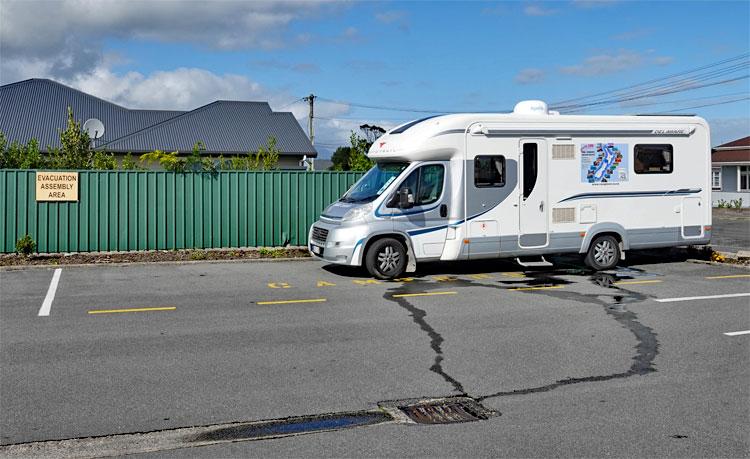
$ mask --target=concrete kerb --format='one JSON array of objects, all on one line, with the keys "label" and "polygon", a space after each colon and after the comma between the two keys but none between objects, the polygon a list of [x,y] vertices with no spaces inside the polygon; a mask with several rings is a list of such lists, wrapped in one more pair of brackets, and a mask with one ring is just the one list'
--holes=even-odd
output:
[{"label": "concrete kerb", "polygon": [[182,260],[134,262],[115,262],[109,263],[105,262],[99,263],[67,264],[52,264],[16,265],[0,266],[0,271],[17,271],[31,269],[77,268],[86,267],[108,267],[112,266],[116,267],[129,266],[160,265],[172,265],[195,264],[211,263],[212,264],[250,262],[248,263],[263,262],[306,261],[317,261],[311,257],[293,257],[291,258],[253,258],[220,260]]}]

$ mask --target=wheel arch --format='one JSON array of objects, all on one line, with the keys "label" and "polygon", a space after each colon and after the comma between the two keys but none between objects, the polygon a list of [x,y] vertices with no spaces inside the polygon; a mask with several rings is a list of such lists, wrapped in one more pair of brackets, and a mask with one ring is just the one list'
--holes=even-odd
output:
[{"label": "wheel arch", "polygon": [[621,251],[628,250],[629,248],[629,242],[625,228],[623,226],[616,223],[597,223],[588,229],[582,243],[579,253],[583,254],[587,253],[592,241],[599,236],[608,235],[615,237],[621,247]]},{"label": "wheel arch", "polygon": [[403,243],[406,249],[407,255],[407,263],[406,272],[412,272],[415,270],[416,260],[411,239],[406,233],[395,231],[382,231],[384,232],[375,233],[369,236],[362,244],[362,250],[358,253],[357,264],[361,266],[364,264],[364,258],[371,245],[378,240],[389,237],[396,239]]}]

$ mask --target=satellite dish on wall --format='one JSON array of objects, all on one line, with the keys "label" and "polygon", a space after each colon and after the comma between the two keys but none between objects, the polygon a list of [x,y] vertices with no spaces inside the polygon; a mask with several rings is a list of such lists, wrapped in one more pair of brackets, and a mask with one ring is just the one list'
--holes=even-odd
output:
[{"label": "satellite dish on wall", "polygon": [[89,134],[90,139],[94,140],[99,138],[103,136],[105,129],[103,123],[99,119],[95,118],[91,118],[86,121],[83,125],[83,129]]}]

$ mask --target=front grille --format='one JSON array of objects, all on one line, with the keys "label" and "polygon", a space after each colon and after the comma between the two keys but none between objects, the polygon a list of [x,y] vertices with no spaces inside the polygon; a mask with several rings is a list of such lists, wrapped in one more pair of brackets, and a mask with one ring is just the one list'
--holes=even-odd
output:
[{"label": "front grille", "polygon": [[312,239],[315,241],[325,243],[327,239],[328,234],[329,230],[313,226]]}]

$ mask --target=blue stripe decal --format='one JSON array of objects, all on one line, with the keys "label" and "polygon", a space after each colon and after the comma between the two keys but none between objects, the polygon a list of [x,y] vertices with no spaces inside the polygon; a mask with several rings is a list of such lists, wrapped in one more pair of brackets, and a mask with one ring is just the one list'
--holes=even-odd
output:
[{"label": "blue stripe decal", "polygon": [[352,253],[353,255],[356,251],[359,245],[361,245],[365,239],[363,238],[356,242],[356,243],[353,250],[352,249]]},{"label": "blue stripe decal", "polygon": [[612,198],[635,197],[648,197],[671,196],[689,195],[690,194],[700,193],[703,189],[680,189],[676,190],[652,191],[619,192],[587,193],[575,195],[564,199],[557,203],[575,200],[594,198]]},{"label": "blue stripe decal", "polygon": [[388,216],[393,217],[408,216],[427,212],[437,208],[441,205],[438,204],[430,208],[426,209],[417,210],[409,212],[405,212],[398,214],[392,213],[394,214],[380,214],[380,207],[386,203],[384,203],[376,209],[375,214],[376,217]]},{"label": "blue stripe decal", "polygon": [[441,226],[435,227],[417,230],[407,231],[407,232],[410,236],[414,236],[440,230],[445,229],[449,226],[447,225],[443,225]]},{"label": "blue stripe decal", "polygon": [[493,210],[496,206],[492,208],[480,213],[470,217],[465,220],[461,220],[445,225],[423,229],[408,231],[407,232],[410,236],[414,236],[440,230],[445,229],[449,227],[457,227],[465,221],[469,221],[482,215]]}]

